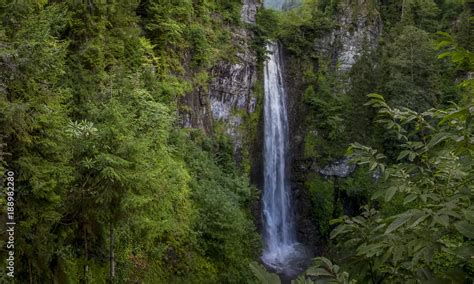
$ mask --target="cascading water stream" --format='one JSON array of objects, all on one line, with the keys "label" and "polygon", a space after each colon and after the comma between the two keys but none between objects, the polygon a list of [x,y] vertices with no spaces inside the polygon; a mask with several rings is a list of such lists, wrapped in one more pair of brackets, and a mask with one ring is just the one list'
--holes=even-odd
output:
[{"label": "cascading water stream", "polygon": [[[309,259],[309,255],[304,247],[296,241],[296,235],[291,198],[291,190],[288,179],[289,173],[289,164],[287,160],[289,145],[289,131],[286,96],[283,80],[280,47],[277,43],[268,43],[267,48],[269,56],[265,64],[264,83],[265,92],[264,97],[264,188],[263,199],[264,233],[265,244],[262,259],[265,264],[283,275],[293,277],[305,266],[305,261]],[[281,10],[297,5],[300,1],[295,0],[265,0],[264,4],[266,8]]]},{"label": "cascading water stream", "polygon": [[288,122],[286,104],[286,97],[281,70],[281,61],[278,43],[270,43],[267,47],[269,54],[269,58],[266,63],[265,68],[264,80],[265,84],[264,121],[264,181],[263,210],[265,225],[265,237],[266,245],[262,258],[265,263],[277,269],[285,267],[295,251],[294,247],[296,243],[294,226],[292,218],[290,194],[290,190],[287,177],[288,173],[287,167],[288,163],[286,158],[288,147]]},{"label": "cascading water stream", "polygon": [[299,5],[301,1],[302,0],[264,0],[264,7],[266,8],[270,8],[276,10],[284,10],[293,8]]}]

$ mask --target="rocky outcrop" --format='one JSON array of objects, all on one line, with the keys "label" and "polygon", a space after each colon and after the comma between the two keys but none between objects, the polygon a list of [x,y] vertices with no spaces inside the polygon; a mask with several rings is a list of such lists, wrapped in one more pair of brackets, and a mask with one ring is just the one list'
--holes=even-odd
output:
[{"label": "rocky outcrop", "polygon": [[[221,62],[212,69],[211,76],[213,79],[209,87],[209,100],[213,121],[222,121],[225,125],[226,131],[232,138],[234,145],[234,152],[238,155],[241,150],[243,141],[243,137],[239,128],[242,125],[244,112],[251,113],[255,111],[256,99],[252,93],[252,89],[257,77],[256,55],[249,45],[252,38],[251,31],[243,27],[234,29],[233,40],[239,51],[236,53],[237,60],[234,62],[227,61]],[[258,0],[244,0],[241,12],[241,18],[243,22],[250,24],[255,24],[257,10],[259,6]]]},{"label": "rocky outcrop", "polygon": [[348,4],[341,4],[339,11],[336,16],[335,22],[337,26],[328,36],[316,42],[316,49],[321,51],[331,58],[334,66],[343,71],[348,71],[355,63],[358,56],[364,48],[373,49],[378,45],[379,38],[382,33],[383,25],[381,17],[375,8],[371,8],[367,0],[358,0]]},{"label": "rocky outcrop", "polygon": [[202,88],[198,88],[192,92],[185,95],[181,100],[181,109],[180,113],[182,126],[186,128],[198,128],[203,130],[207,133],[212,133],[212,118],[207,91]]},{"label": "rocky outcrop", "polygon": [[[212,79],[207,90],[196,90],[184,98],[184,104],[188,107],[188,111],[184,111],[182,115],[183,126],[203,129],[207,132],[212,132],[213,126],[218,120],[223,123],[225,127],[225,132],[231,136],[234,146],[234,151],[238,157],[241,150],[243,141],[243,137],[240,130],[243,120],[243,114],[255,112],[256,99],[252,93],[252,89],[257,77],[256,55],[250,46],[252,38],[252,34],[250,30],[244,27],[235,27],[233,30],[232,40],[238,51],[234,60],[222,61],[215,65],[210,71],[210,76]],[[255,24],[257,10],[260,4],[258,0],[244,0],[242,6],[241,15],[242,21],[248,24]]]},{"label": "rocky outcrop", "polygon": [[234,143],[234,148],[236,152],[240,151],[243,138],[239,130],[243,120],[242,115],[246,112],[250,113],[255,111],[256,99],[252,93],[252,89],[257,77],[256,54],[249,48],[249,42],[251,39],[250,31],[240,27],[234,34],[234,40],[240,48],[238,53],[236,62],[221,62],[212,69],[211,76],[213,79],[209,87],[209,100],[212,117],[214,121],[221,121],[225,123],[226,127],[226,132],[231,136]]},{"label": "rocky outcrop", "polygon": [[258,0],[244,0],[242,5],[241,14],[241,19],[244,23],[255,24],[257,11],[260,4]]},{"label": "rocky outcrop", "polygon": [[353,172],[355,171],[356,167],[356,165],[349,162],[349,158],[344,158],[342,159],[337,161],[331,164],[326,166],[319,171],[319,173],[323,175],[328,177],[330,176],[341,177],[343,178],[348,176]]}]

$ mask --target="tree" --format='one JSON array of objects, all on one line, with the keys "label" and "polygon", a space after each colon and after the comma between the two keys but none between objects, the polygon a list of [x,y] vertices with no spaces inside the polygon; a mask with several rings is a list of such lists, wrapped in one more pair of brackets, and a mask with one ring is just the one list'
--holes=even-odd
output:
[{"label": "tree", "polygon": [[437,5],[435,1],[431,0],[403,0],[401,5],[401,18],[400,22],[404,25],[411,25],[415,26],[420,29],[433,32],[436,31],[437,25],[440,24],[436,21],[436,17],[440,14],[440,10]]},{"label": "tree", "polygon": [[351,68],[349,76],[350,80],[349,99],[348,103],[351,107],[347,109],[347,120],[350,125],[347,127],[348,135],[355,141],[367,141],[372,136],[370,132],[373,131],[372,127],[372,121],[375,114],[372,109],[365,105],[367,94],[377,89],[381,85],[379,76],[380,72],[380,68],[378,60],[378,55],[376,50],[369,50],[368,44],[364,44],[363,51],[357,59],[356,63]]},{"label": "tree", "polygon": [[[238,268],[246,266],[257,250],[258,238],[246,208],[251,188],[245,178],[235,171],[230,145],[224,138],[210,138],[202,145],[190,139],[187,132],[176,127],[178,97],[198,83],[205,85],[209,67],[231,50],[229,27],[220,24],[233,22],[240,1],[189,1],[174,5],[160,1],[110,1],[106,2],[82,1],[14,3],[3,3],[0,13],[4,24],[0,29],[1,50],[0,55],[0,148],[1,166],[17,172],[17,222],[16,279],[21,282],[42,283],[143,282],[147,283],[196,282],[248,282],[252,275]],[[201,166],[215,171],[201,176]],[[176,53],[170,52],[169,47],[176,47]],[[142,13],[143,5],[150,14]],[[146,22],[146,34],[141,25]],[[2,199],[0,207],[6,207]]]},{"label": "tree", "polygon": [[386,73],[383,79],[384,84],[382,90],[386,95],[388,102],[394,105],[408,107],[415,110],[420,111],[436,106],[440,98],[438,83],[439,77],[434,46],[427,33],[413,26],[405,26],[387,47],[387,52],[384,57],[381,64],[386,67]]},{"label": "tree", "polygon": [[[43,282],[50,278],[52,273],[48,268],[57,251],[56,244],[61,240],[54,231],[60,220],[64,197],[73,177],[72,169],[68,164],[71,155],[68,150],[69,146],[65,138],[64,128],[67,123],[69,110],[66,102],[70,99],[70,90],[62,84],[66,67],[67,42],[60,40],[59,35],[63,32],[65,24],[64,4],[44,5],[30,5],[24,4],[14,5],[2,3],[1,15],[8,23],[0,29],[1,50],[0,55],[1,68],[0,97],[0,122],[1,136],[5,145],[3,150],[9,154],[4,156],[7,160],[2,162],[3,166],[16,173],[16,208],[22,208],[15,212],[17,225],[16,238],[16,266],[18,278],[32,281]],[[2,212],[6,210],[2,202]]]},{"label": "tree", "polygon": [[400,141],[400,149],[396,164],[390,165],[384,163],[385,155],[371,148],[357,144],[351,145],[350,154],[359,165],[366,165],[372,170],[377,170],[383,174],[383,182],[380,189],[373,194],[372,198],[379,201],[382,207],[388,207],[393,199],[402,200],[401,204],[394,203],[399,214],[385,216],[374,209],[367,207],[361,215],[351,218],[346,216],[336,221],[341,224],[331,233],[331,238],[344,236],[343,246],[348,250],[361,279],[378,283],[385,280],[401,279],[408,281],[415,279],[422,281],[447,280],[457,281],[474,278],[471,260],[474,250],[472,243],[474,228],[473,209],[472,205],[474,168],[471,162],[474,154],[473,140],[474,136],[472,121],[474,105],[470,102],[468,106],[455,106],[446,110],[433,109],[420,114],[405,108],[401,109],[391,108],[380,95],[372,94],[369,104],[378,109],[380,123]]}]

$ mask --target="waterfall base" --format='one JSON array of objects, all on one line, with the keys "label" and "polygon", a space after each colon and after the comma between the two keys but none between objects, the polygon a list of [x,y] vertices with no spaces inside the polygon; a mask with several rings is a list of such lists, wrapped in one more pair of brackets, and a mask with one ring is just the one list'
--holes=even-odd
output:
[{"label": "waterfall base", "polygon": [[283,245],[279,247],[275,248],[271,251],[265,251],[262,256],[262,260],[268,269],[278,274],[284,278],[289,279],[295,278],[299,274],[305,270],[309,265],[311,261],[312,255],[307,252],[311,250],[308,250],[303,244],[297,243],[292,243],[294,244]]}]

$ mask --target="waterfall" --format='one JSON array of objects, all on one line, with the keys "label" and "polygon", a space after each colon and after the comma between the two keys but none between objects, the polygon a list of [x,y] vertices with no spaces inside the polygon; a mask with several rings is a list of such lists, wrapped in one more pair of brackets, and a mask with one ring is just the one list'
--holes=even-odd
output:
[{"label": "waterfall", "polygon": [[286,100],[286,95],[282,78],[280,49],[278,43],[270,43],[267,47],[269,54],[269,58],[265,64],[264,85],[265,92],[264,103],[264,179],[263,210],[265,229],[265,248],[263,253],[262,260],[268,265],[278,269],[285,267],[295,251],[294,247],[296,243],[294,226],[292,218],[291,198],[290,189],[288,181],[288,163],[287,159],[288,143],[288,122]]},{"label": "waterfall", "polygon": [[264,7],[267,8],[278,10],[285,10],[293,8],[298,6],[301,2],[301,0],[265,0],[264,3]]},{"label": "waterfall", "polygon": [[[294,277],[308,267],[312,255],[305,245],[296,242],[296,233],[289,180],[290,166],[287,158],[289,147],[289,129],[285,88],[283,80],[281,51],[278,43],[269,43],[267,46],[268,58],[265,64],[264,75],[264,189],[262,201],[262,209],[264,220],[264,238],[265,244],[262,256],[263,262],[284,277]],[[301,0],[265,0],[264,4],[266,8],[285,10],[300,4]]]}]

